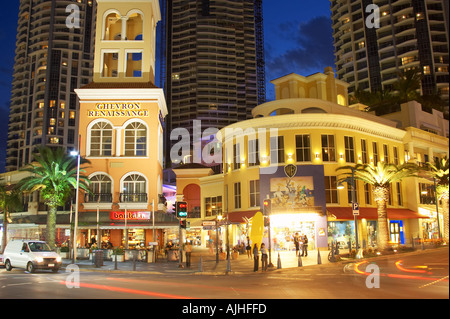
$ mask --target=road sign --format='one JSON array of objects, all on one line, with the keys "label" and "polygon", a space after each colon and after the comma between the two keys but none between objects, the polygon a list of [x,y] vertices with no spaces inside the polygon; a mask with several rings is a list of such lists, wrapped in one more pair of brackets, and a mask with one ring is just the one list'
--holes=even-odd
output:
[{"label": "road sign", "polygon": [[357,203],[353,203],[352,205],[353,215],[359,215],[359,203],[355,202]]}]

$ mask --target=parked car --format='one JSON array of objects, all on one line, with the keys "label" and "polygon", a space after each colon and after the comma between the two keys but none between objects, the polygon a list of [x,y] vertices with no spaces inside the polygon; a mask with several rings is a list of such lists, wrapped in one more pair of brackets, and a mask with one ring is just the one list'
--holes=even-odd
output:
[{"label": "parked car", "polygon": [[0,266],[4,266],[4,260],[3,255],[0,255]]},{"label": "parked car", "polygon": [[53,272],[57,272],[61,266],[61,257],[54,251],[50,247],[46,242],[35,240],[11,240],[7,245],[3,254],[5,267],[7,271],[11,271],[12,268],[22,268],[31,273],[38,269],[43,269],[52,270]]}]

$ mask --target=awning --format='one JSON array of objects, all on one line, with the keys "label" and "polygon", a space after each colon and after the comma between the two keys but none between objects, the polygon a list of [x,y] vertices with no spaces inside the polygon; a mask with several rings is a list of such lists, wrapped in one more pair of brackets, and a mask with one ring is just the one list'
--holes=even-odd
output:
[{"label": "awning", "polygon": [[[420,214],[417,212],[408,209],[394,208],[387,208],[387,216],[390,220],[411,219],[425,218],[429,218],[429,216]],[[354,218],[353,212],[351,207],[327,207],[327,212],[333,216],[330,217],[334,217],[339,220],[353,220]],[[357,215],[357,219],[369,219],[374,220],[378,219],[377,208],[365,207],[359,207],[359,215]]]},{"label": "awning", "polygon": [[232,223],[236,223],[238,224],[242,223],[246,223],[246,219],[249,219],[253,217],[259,210],[253,210],[251,211],[247,211],[233,212],[229,212],[228,215],[228,221]]}]

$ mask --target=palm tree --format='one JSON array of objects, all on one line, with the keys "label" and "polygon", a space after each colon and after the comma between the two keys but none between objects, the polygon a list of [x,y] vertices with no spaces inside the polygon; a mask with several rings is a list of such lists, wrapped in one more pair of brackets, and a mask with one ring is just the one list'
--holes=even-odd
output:
[{"label": "palm tree", "polygon": [[449,161],[446,155],[441,159],[436,158],[434,165],[428,162],[427,165],[429,168],[428,174],[436,181],[436,192],[438,200],[442,201],[443,214],[444,224],[443,226],[444,230],[444,239],[448,244],[449,240]]},{"label": "palm tree", "polygon": [[420,91],[422,78],[422,74],[418,70],[417,68],[412,68],[407,70],[403,70],[398,73],[398,79],[393,85],[393,90],[396,91],[395,95],[398,99],[398,103],[404,103],[413,100],[418,100],[420,97]]},{"label": "palm tree", "polygon": [[[378,224],[378,248],[382,251],[387,249],[389,244],[389,231],[387,219],[387,203],[389,199],[389,194],[390,184],[401,180],[408,177],[414,177],[419,170],[417,165],[408,163],[402,165],[398,165],[382,162],[378,162],[376,166],[369,164],[357,164],[354,166],[343,166],[336,169],[337,170],[354,170],[354,179],[363,181],[365,183],[372,185],[374,200],[377,204]],[[338,181],[348,181],[351,177],[351,173],[347,172],[345,177],[342,178]]]},{"label": "palm tree", "polygon": [[10,216],[9,218],[9,213],[17,211],[22,207],[21,198],[21,193],[15,188],[9,185],[0,185],[0,209],[3,213],[3,233],[1,247],[2,247],[1,252],[2,254],[6,246],[7,240],[7,227],[9,222]]},{"label": "palm tree", "polygon": [[[43,147],[39,149],[37,154],[34,154],[35,162],[20,170],[32,173],[32,175],[20,181],[19,184],[20,190],[29,192],[40,191],[40,195],[48,207],[46,240],[52,248],[55,244],[55,234],[57,207],[64,205],[72,189],[76,189],[77,183],[77,160],[73,157],[67,154],[62,148],[52,149],[48,147]],[[85,171],[80,169],[79,182],[79,187],[89,193],[88,185],[89,181],[86,176],[81,174]]]}]

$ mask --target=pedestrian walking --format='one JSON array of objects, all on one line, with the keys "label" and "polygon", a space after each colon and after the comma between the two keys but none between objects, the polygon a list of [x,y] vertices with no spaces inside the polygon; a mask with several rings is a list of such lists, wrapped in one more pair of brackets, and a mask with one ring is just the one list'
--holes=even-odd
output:
[{"label": "pedestrian walking", "polygon": [[247,243],[246,250],[248,258],[251,258],[251,248],[250,239],[248,235],[247,237]]},{"label": "pedestrian walking", "polygon": [[260,248],[261,253],[262,271],[267,271],[268,263],[268,256],[266,248],[264,243],[261,244],[261,250]]},{"label": "pedestrian walking", "polygon": [[187,241],[187,244],[185,246],[186,264],[186,268],[190,268],[191,262],[191,257],[192,249],[191,242],[189,241]]},{"label": "pedestrian walking", "polygon": [[296,257],[298,256],[299,252],[300,243],[299,242],[299,237],[298,233],[295,233],[294,237],[294,241],[296,252]]},{"label": "pedestrian walking", "polygon": [[253,250],[254,266],[254,272],[258,271],[259,265],[259,256],[257,244],[255,242]]},{"label": "pedestrian walking", "polygon": [[308,244],[308,239],[306,235],[304,235],[303,238],[302,252],[302,256],[308,257],[307,256],[308,250],[307,252]]}]

